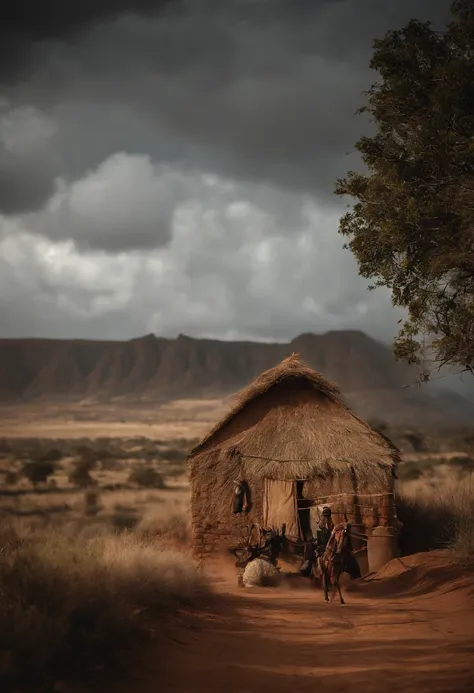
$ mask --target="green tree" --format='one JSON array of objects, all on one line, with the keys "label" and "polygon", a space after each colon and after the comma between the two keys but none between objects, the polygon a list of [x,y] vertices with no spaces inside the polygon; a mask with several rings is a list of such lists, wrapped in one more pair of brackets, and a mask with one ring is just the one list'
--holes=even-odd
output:
[{"label": "green tree", "polygon": [[354,198],[353,208],[341,218],[339,231],[349,239],[346,246],[355,254],[361,276],[375,281],[370,288],[384,286],[391,289],[393,304],[408,309],[395,344],[396,356],[411,363],[421,363],[428,355],[438,367],[447,363],[471,370],[474,364],[474,0],[458,0],[451,5],[452,19],[445,32],[438,32],[428,23],[412,20],[402,29],[388,32],[383,39],[375,41],[370,67],[378,72],[381,79],[366,92],[367,102],[360,112],[368,114],[374,128],[372,135],[362,137],[355,145],[366,165],[367,173],[349,172],[345,178],[337,181],[335,194]]}]

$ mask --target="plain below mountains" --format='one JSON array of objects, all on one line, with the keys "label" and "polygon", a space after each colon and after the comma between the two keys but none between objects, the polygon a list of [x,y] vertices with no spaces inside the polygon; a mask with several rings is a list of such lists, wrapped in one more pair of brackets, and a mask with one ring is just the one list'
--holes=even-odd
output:
[{"label": "plain below mountains", "polygon": [[60,340],[44,339],[0,339],[0,400],[5,404],[64,399],[70,401],[145,403],[187,398],[208,398],[229,396],[245,385],[263,370],[271,367],[295,351],[313,367],[338,384],[348,402],[362,417],[381,419],[394,424],[404,422],[430,424],[471,423],[474,419],[474,403],[452,391],[416,386],[416,371],[396,362],[390,348],[358,331],[333,331],[322,335],[304,334],[287,343],[234,342],[192,338],[182,335],[175,339],[162,338],[151,335],[127,341]]}]

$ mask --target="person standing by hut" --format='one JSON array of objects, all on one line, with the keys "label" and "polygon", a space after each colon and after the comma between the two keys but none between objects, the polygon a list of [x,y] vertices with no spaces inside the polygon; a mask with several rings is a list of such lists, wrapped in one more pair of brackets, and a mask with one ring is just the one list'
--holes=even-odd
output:
[{"label": "person standing by hut", "polygon": [[316,532],[316,551],[318,556],[321,556],[325,550],[330,537],[334,528],[334,523],[332,519],[332,512],[330,506],[324,506],[322,510],[322,516]]},{"label": "person standing by hut", "polygon": [[322,514],[317,526],[315,536],[310,532],[306,539],[303,556],[303,563],[300,569],[300,573],[307,578],[311,573],[313,563],[315,558],[323,555],[334,527],[331,510],[329,506],[324,506],[322,510]]}]

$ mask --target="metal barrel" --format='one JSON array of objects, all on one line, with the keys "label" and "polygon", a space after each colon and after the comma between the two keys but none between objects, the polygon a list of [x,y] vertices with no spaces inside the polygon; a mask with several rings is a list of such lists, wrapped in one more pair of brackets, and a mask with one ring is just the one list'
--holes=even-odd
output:
[{"label": "metal barrel", "polygon": [[393,527],[387,526],[376,526],[373,530],[367,541],[367,551],[368,565],[370,572],[377,572],[389,562],[395,558],[399,557],[400,553],[398,546],[398,533]]}]

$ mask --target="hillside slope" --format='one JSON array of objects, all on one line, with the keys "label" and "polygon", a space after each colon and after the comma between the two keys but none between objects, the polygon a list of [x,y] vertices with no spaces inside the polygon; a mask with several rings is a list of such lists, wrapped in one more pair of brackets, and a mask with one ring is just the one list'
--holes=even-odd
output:
[{"label": "hillside slope", "polygon": [[235,392],[262,371],[293,352],[298,352],[312,366],[337,383],[352,405],[363,415],[380,418],[385,413],[390,420],[408,420],[414,415],[431,421],[449,419],[458,421],[471,421],[474,416],[474,405],[456,393],[441,393],[402,387],[415,380],[415,372],[395,361],[390,348],[357,331],[334,331],[322,335],[304,334],[287,343],[225,342],[216,340],[196,339],[181,335],[176,339],[166,339],[151,335],[123,342],[78,340],[18,339],[0,340],[0,400],[4,402],[30,402],[53,399],[104,401],[119,398],[126,401],[167,400],[179,398],[224,396]]}]

